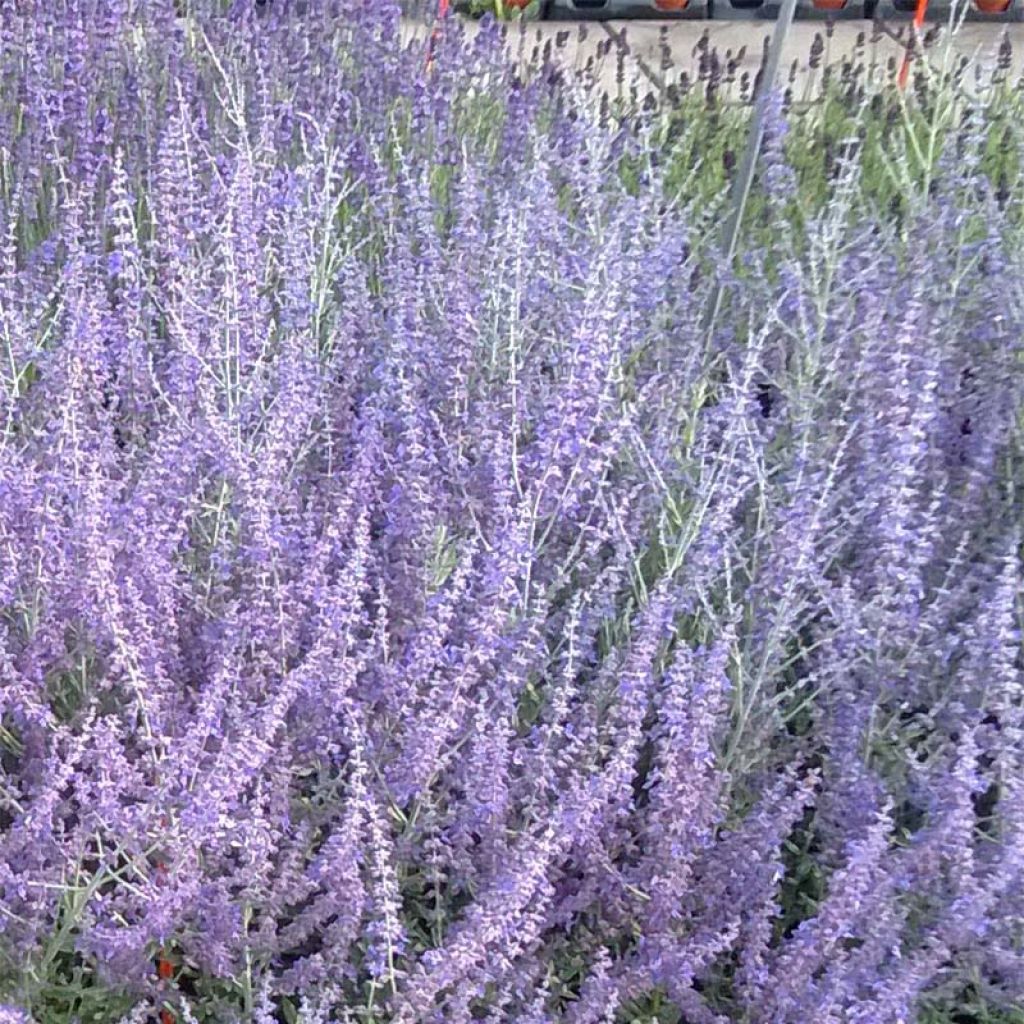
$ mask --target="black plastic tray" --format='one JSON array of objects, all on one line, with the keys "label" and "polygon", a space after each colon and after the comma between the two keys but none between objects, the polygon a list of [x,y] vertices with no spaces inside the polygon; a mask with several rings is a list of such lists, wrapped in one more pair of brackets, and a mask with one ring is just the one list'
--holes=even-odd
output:
[{"label": "black plastic tray", "polygon": [[[966,11],[965,20],[974,23],[982,22],[999,23],[1018,22],[1024,20],[1024,0],[1012,0],[1006,11],[992,14],[982,12],[972,3]],[[913,18],[916,5],[913,0],[878,0],[874,14],[875,19],[883,21],[907,21]],[[950,0],[930,0],[926,14],[926,21],[930,23],[944,23],[949,21],[951,9]]]},{"label": "black plastic tray", "polygon": [[708,20],[711,16],[709,0],[689,0],[687,7],[680,11],[658,9],[652,0],[551,0],[546,12],[547,20],[617,20],[621,19],[676,20]]},{"label": "black plastic tray", "polygon": [[[781,0],[762,0],[758,3],[751,0],[711,0],[711,20],[775,20],[781,7]],[[862,20],[868,17],[867,8],[865,0],[848,0],[843,8],[836,10],[819,8],[810,0],[798,0],[795,15],[795,19],[817,21]]]}]

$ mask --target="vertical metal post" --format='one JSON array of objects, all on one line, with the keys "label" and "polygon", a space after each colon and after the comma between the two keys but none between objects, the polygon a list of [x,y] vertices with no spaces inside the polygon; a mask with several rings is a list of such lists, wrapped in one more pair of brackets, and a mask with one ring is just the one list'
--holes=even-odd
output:
[{"label": "vertical metal post", "polygon": [[[749,195],[764,134],[768,99],[775,86],[785,40],[794,18],[797,0],[783,0],[774,28],[765,65],[755,98],[755,107],[744,154],[730,197],[730,211],[723,227],[722,241],[727,263],[731,263],[734,257],[743,216]],[[721,307],[724,291],[720,284],[716,284],[714,294],[706,317],[705,326],[708,332],[712,330]]]}]

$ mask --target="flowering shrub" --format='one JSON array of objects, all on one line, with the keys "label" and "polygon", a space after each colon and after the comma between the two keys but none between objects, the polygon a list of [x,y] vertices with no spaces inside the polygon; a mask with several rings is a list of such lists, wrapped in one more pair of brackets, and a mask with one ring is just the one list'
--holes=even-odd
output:
[{"label": "flowering shrub", "polygon": [[463,0],[454,4],[454,9],[473,15],[491,14],[495,17],[502,20],[511,20],[522,19],[531,20],[537,18],[541,11],[541,0]]},{"label": "flowering shrub", "polygon": [[[493,23],[469,46],[452,25],[425,75],[422,49],[399,46],[397,8],[348,0],[300,16],[285,3],[193,6],[186,20],[158,0],[22,1],[3,11],[0,528],[0,998],[10,1021],[161,1021],[570,1022],[899,1022],[983,1008],[1008,1020],[1024,990],[1020,600],[1022,255],[984,164],[989,110],[978,104],[915,179],[899,224],[867,209],[857,161],[837,159],[826,205],[794,213],[782,109],[773,111],[757,216],[777,227],[726,267],[707,238],[708,211],[674,187],[644,117],[619,124],[579,104],[549,64],[526,82],[505,68]],[[726,292],[713,323],[704,316],[716,287]]]}]

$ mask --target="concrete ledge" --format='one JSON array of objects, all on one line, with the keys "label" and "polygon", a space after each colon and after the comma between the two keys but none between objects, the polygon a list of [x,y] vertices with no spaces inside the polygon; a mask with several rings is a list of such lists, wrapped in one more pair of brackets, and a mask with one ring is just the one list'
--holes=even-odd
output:
[{"label": "concrete ledge", "polygon": [[[699,43],[715,50],[721,63],[734,62],[733,80],[737,85],[745,71],[751,81],[760,69],[762,49],[774,30],[772,21],[630,21],[579,22],[543,21],[509,23],[506,27],[506,47],[510,58],[523,66],[539,60],[546,50],[561,68],[595,80],[600,89],[613,96],[636,88],[641,96],[674,82],[685,72],[692,81],[699,67]],[[781,78],[784,84],[791,79],[796,98],[811,98],[820,91],[825,66],[839,67],[844,61],[862,65],[881,82],[892,75],[888,64],[901,60],[905,46],[865,21],[839,21],[830,25],[809,21],[794,22],[783,49]],[[1010,73],[1015,81],[1024,71],[1024,23],[1001,25],[967,23],[951,39],[951,59],[968,58],[978,75],[985,76],[996,68],[1001,44],[1007,38],[1012,46]],[[948,32],[938,25],[929,27],[935,38],[929,49],[933,62],[939,60]],[[407,38],[425,37],[429,26],[409,21],[406,26]],[[910,22],[888,22],[888,31],[909,40]],[[465,27],[470,36],[476,32],[477,21],[465,20]],[[620,60],[623,72],[622,82],[617,79]]]}]

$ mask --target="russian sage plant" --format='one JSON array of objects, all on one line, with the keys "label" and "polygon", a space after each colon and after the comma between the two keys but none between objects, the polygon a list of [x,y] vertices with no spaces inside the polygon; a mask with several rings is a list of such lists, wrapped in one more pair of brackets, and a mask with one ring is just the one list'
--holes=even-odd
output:
[{"label": "russian sage plant", "polygon": [[[736,263],[724,261],[713,239],[725,196],[681,184],[655,112],[603,111],[551,61],[514,73],[493,20],[470,40],[450,21],[426,70],[422,44],[402,45],[397,7],[357,0],[173,5],[152,0],[18,1],[0,13],[0,985],[0,1019],[55,1024],[127,1021],[596,1024],[620,1021],[773,1024],[1018,1020],[1024,982],[1021,599],[1023,246],[1008,206],[1022,199],[1018,178],[992,174],[994,123],[1006,169],[1022,152],[999,90],[968,102],[940,150],[917,147],[931,107],[914,108],[888,150],[905,202],[898,216],[880,208],[863,152],[889,114],[864,103],[852,148],[832,156],[822,201],[802,203],[793,143],[811,122],[774,104],[757,195]],[[690,153],[717,142],[712,117],[674,123]],[[709,327],[704,312],[719,287],[722,310]]]}]

